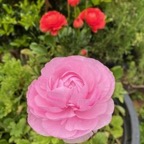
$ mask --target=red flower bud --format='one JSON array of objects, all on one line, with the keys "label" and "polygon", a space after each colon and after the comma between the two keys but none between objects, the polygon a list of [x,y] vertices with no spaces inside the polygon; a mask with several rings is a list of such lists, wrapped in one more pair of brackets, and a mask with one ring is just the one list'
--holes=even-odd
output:
[{"label": "red flower bud", "polygon": [[80,52],[80,55],[85,56],[87,55],[88,51],[86,49],[82,49]]},{"label": "red flower bud", "polygon": [[83,25],[83,20],[78,17],[78,18],[75,19],[73,23],[73,27],[76,28],[81,28]]},{"label": "red flower bud", "polygon": [[68,0],[68,4],[73,7],[74,7],[79,4],[80,0]]}]

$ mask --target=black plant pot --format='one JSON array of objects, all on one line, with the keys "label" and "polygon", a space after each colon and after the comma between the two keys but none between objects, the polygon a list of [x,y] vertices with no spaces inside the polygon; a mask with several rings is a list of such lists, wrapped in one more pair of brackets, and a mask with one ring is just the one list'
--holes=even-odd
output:
[{"label": "black plant pot", "polygon": [[140,138],[139,123],[137,114],[135,110],[132,102],[129,96],[129,95],[126,94],[124,97],[124,105],[123,105],[126,111],[126,116],[124,118],[124,133],[122,141],[122,144],[140,144]]}]

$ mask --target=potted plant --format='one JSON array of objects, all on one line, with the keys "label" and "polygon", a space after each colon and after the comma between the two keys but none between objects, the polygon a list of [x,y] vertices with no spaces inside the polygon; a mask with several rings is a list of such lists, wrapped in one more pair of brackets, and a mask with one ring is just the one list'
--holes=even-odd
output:
[{"label": "potted plant", "polygon": [[[115,111],[111,123],[107,126],[101,129],[93,136],[89,140],[83,143],[97,143],[102,144],[111,143],[122,143],[139,144],[139,138],[138,123],[137,118],[131,103],[123,88],[120,78],[122,77],[122,68],[119,66],[115,66],[114,67],[115,63],[109,63],[115,58],[108,56],[104,49],[102,53],[96,49],[97,38],[100,39],[99,33],[103,33],[105,37],[105,35],[108,30],[108,26],[104,30],[99,30],[104,28],[106,19],[108,25],[112,24],[109,18],[105,19],[102,10],[104,5],[103,4],[98,8],[95,7],[101,2],[99,1],[78,1],[80,0],[70,1],[66,2],[59,1],[46,1],[46,10],[49,10],[45,16],[53,16],[51,21],[49,20],[50,24],[52,22],[52,26],[51,26],[46,23],[41,18],[40,27],[41,31],[46,32],[46,34],[41,34],[38,29],[38,35],[33,36],[33,41],[30,45],[30,49],[22,49],[20,55],[18,50],[16,53],[16,57],[21,57],[21,61],[11,57],[8,53],[1,57],[2,62],[0,66],[0,84],[1,88],[0,92],[1,102],[0,100],[1,105],[0,118],[1,118],[0,129],[0,134],[1,138],[0,143],[5,144],[9,143],[24,144],[30,144],[28,143],[37,144],[44,144],[49,143],[56,144],[65,143],[61,140],[56,138],[50,137],[44,137],[35,133],[28,125],[26,119],[27,119],[26,108],[27,108],[25,95],[27,88],[31,81],[38,78],[40,74],[40,71],[44,65],[46,63],[55,57],[63,56],[76,55],[81,55],[86,57],[93,57],[99,60],[104,63],[110,68],[114,75],[116,80],[116,85],[115,92],[112,99],[119,99],[115,103]],[[95,16],[95,12],[97,12],[96,16],[100,17],[99,21],[102,21],[97,25],[94,20],[93,22],[91,17],[86,18],[87,13],[90,13],[90,16],[92,11],[92,16]],[[77,79],[77,75],[74,75],[71,77],[78,81],[78,85],[82,86],[81,79]],[[18,43],[16,40],[13,44],[13,46]],[[87,10],[84,9],[88,7],[93,7]],[[74,107],[70,102],[69,106]],[[26,0],[24,4],[28,6]],[[21,2],[22,9],[24,6]],[[68,11],[65,10],[66,5]],[[40,99],[37,102],[39,105]],[[10,72],[9,69],[13,69]],[[58,85],[62,85],[59,82]],[[39,85],[42,87],[45,85]],[[137,123],[134,126],[133,123]],[[55,21],[56,19],[56,23],[53,23]],[[106,58],[103,60],[104,56]],[[52,13],[48,12],[52,11]],[[52,15],[54,14],[58,16]],[[132,132],[130,130],[131,128]]]},{"label": "potted plant", "polygon": [[[68,47],[73,54],[74,54],[79,51],[81,55],[83,55],[87,56],[87,48],[91,47],[93,44],[90,38],[94,35],[89,33],[90,29],[94,32],[96,32],[100,29],[104,28],[105,24],[104,20],[105,18],[104,14],[96,8],[90,8],[83,10],[80,14],[75,8],[75,19],[73,23],[74,30],[72,27],[61,28],[67,25],[68,25],[65,16],[56,11],[50,11],[45,14],[41,19],[40,23],[40,27],[41,31],[50,33],[51,34],[49,35],[41,36],[40,38],[45,44],[45,40],[48,40],[48,47],[52,47],[52,53],[55,55],[61,55],[62,53],[65,55],[70,54],[67,50]],[[120,137],[123,131],[121,128],[123,121],[119,127],[115,126],[116,122],[121,120],[120,116],[116,116],[112,122],[112,124],[109,124],[114,128],[108,127],[103,130],[106,130],[108,135],[115,135],[113,136],[117,139],[116,141],[119,142],[118,138]],[[70,0],[69,2],[68,0],[68,19],[70,19],[70,6],[74,7],[79,4],[79,1],[75,1],[74,5]],[[37,53],[37,46],[36,42],[31,44],[31,49]],[[96,20],[92,21],[91,14],[95,15],[93,14],[97,13],[97,19],[100,22],[97,24]],[[82,29],[85,21],[88,26],[89,24],[89,28],[88,30],[85,25],[84,29]],[[121,102],[124,100],[122,99],[121,94],[117,96]],[[37,132],[39,128],[34,128],[32,122],[29,122],[32,127],[33,127]],[[122,88],[121,84],[119,81],[117,84],[118,89],[120,87]],[[59,18],[60,22],[59,23],[55,23],[56,18]],[[118,106],[118,111],[122,112],[122,107]],[[46,51],[43,51],[43,47],[41,47],[42,52],[44,56]],[[115,134],[113,133],[119,130],[120,130],[120,133]],[[52,22],[47,20],[51,19],[49,18],[54,18]],[[85,49],[78,49],[83,46],[85,46]],[[94,142],[93,141],[93,140],[88,141],[88,143]],[[72,50],[73,47],[76,47],[76,50]],[[117,68],[114,67],[113,70],[115,71]],[[88,37],[84,37],[86,33]],[[104,136],[102,131],[100,134]],[[86,7],[88,3],[89,2],[86,2]],[[29,94],[28,97],[32,97]],[[79,29],[77,30],[75,32],[75,29]],[[50,35],[52,35],[53,37],[51,37]],[[76,35],[78,35],[77,39]],[[72,41],[70,44],[70,40]],[[55,38],[54,36],[58,36],[56,37]],[[98,18],[99,15],[100,18]],[[122,71],[119,69],[118,69],[118,70]],[[113,130],[112,131],[112,132],[109,131]],[[93,19],[95,18],[94,16]],[[62,29],[61,31],[59,30]],[[84,41],[79,41],[82,40]],[[29,86],[32,87],[34,86]],[[97,135],[96,138],[97,140]]]}]

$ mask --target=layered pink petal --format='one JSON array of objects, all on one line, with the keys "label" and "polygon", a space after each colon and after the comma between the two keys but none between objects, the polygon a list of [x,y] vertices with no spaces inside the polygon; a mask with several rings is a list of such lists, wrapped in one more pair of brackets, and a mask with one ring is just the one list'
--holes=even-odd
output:
[{"label": "layered pink petal", "polygon": [[41,118],[37,118],[36,116],[31,113],[29,113],[28,118],[28,122],[31,127],[38,133],[44,136],[49,136],[49,135],[45,130],[42,125],[42,119]]},{"label": "layered pink petal", "polygon": [[95,76],[97,73],[102,76],[101,77],[96,83],[97,84],[96,89],[99,90],[99,95],[97,95],[96,99],[99,101],[107,101],[112,95],[114,91],[115,86],[115,82],[114,77],[111,71],[101,63],[99,61],[95,61],[94,59],[89,58],[89,64],[90,62],[93,67],[90,68],[93,69],[93,72],[95,67],[96,71],[95,69]]},{"label": "layered pink petal", "polygon": [[36,96],[35,99],[35,104],[40,108],[46,111],[53,112],[59,112],[64,111],[54,103],[51,101],[43,98],[39,96]]},{"label": "layered pink petal", "polygon": [[106,111],[108,106],[107,102],[103,103],[96,103],[91,109],[84,111],[77,111],[75,112],[77,116],[78,117],[84,119],[94,119],[100,115],[104,114]]},{"label": "layered pink petal", "polygon": [[109,124],[112,118],[112,115],[109,115],[106,114],[99,116],[99,121],[97,125],[93,131],[96,132],[97,132],[97,130]]},{"label": "layered pink petal", "polygon": [[60,121],[56,121],[47,119],[42,121],[42,125],[44,128],[46,132],[50,134],[50,136],[52,136],[60,138],[67,138],[71,137],[75,135],[77,131],[68,131],[62,126],[64,125],[59,124],[62,122]]},{"label": "layered pink petal", "polygon": [[56,113],[48,112],[45,114],[45,118],[48,119],[55,120],[59,120],[73,117],[76,115],[72,109],[70,108],[68,108],[66,109],[61,112]]},{"label": "layered pink petal", "polygon": [[93,130],[96,126],[98,121],[97,117],[96,119],[84,120],[86,119],[81,119],[77,117],[73,117],[68,119],[67,120],[65,124],[65,129],[69,130],[67,131],[78,130]]},{"label": "layered pink petal", "polygon": [[91,132],[89,132],[89,133],[80,137],[73,139],[64,139],[64,142],[71,144],[77,143],[81,143],[87,140],[91,137],[92,137],[93,133]]}]

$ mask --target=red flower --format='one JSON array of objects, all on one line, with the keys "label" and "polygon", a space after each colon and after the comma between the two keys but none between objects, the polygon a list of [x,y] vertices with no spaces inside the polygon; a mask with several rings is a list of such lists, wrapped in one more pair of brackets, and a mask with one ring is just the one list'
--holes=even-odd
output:
[{"label": "red flower", "polygon": [[68,4],[73,7],[79,4],[80,0],[68,0]]},{"label": "red flower", "polygon": [[50,32],[50,34],[54,36],[58,34],[58,32],[63,26],[67,25],[67,21],[65,17],[65,16],[60,13],[56,11],[50,11],[46,13],[42,16],[42,17],[40,21],[40,30],[43,32]]},{"label": "red flower", "polygon": [[87,55],[88,51],[85,49],[81,49],[80,54],[80,55],[85,56]]},{"label": "red flower", "polygon": [[83,20],[82,19],[78,17],[78,18],[75,19],[73,23],[73,27],[76,28],[81,28],[83,25]]},{"label": "red flower", "polygon": [[83,19],[81,20],[85,20],[85,21],[89,26],[93,32],[97,32],[98,29],[103,29],[105,26],[106,21],[105,23],[105,18],[106,16],[105,15],[100,9],[96,8],[88,8],[86,9],[80,13],[79,18]]}]

